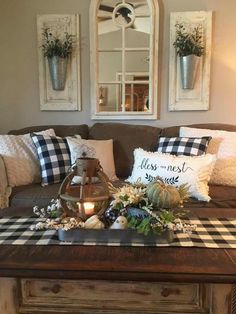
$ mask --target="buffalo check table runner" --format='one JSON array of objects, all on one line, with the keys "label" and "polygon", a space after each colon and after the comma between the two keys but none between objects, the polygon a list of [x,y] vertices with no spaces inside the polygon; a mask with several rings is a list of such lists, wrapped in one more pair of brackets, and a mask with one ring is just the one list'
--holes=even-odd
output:
[{"label": "buffalo check table runner", "polygon": [[184,233],[179,232],[175,233],[173,242],[166,244],[159,244],[158,241],[149,242],[145,242],[145,235],[142,241],[115,241],[109,238],[104,241],[97,240],[95,239],[87,241],[84,239],[75,243],[67,242],[60,242],[58,239],[58,232],[55,230],[31,230],[31,226],[35,225],[38,222],[43,220],[39,218],[29,217],[2,217],[0,220],[0,244],[3,245],[89,245],[118,246],[168,246],[191,247],[216,248],[236,248],[236,218],[201,218],[185,219],[186,223],[192,224],[196,225],[196,230],[189,235]]}]

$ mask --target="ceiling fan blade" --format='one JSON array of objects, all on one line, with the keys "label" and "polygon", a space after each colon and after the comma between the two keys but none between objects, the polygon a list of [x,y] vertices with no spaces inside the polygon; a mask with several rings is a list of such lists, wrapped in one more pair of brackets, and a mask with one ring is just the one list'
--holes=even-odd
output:
[{"label": "ceiling fan blade", "polygon": [[113,19],[110,17],[98,17],[98,22],[102,22]]},{"label": "ceiling fan blade", "polygon": [[131,19],[130,17],[126,15],[127,16],[123,16],[127,23],[130,23]]},{"label": "ceiling fan blade", "polygon": [[142,7],[147,4],[143,4],[141,3],[134,6],[135,10],[136,9],[140,7]]},{"label": "ceiling fan blade", "polygon": [[102,3],[99,7],[99,11],[100,10],[108,12],[111,12],[112,13],[114,9],[115,8],[107,5],[102,5]]},{"label": "ceiling fan blade", "polygon": [[[108,5],[104,5],[102,4],[99,6],[99,10],[106,11],[106,12],[110,12],[112,13],[115,7],[112,7]],[[135,9],[143,6],[144,4],[142,3],[135,5],[131,3],[127,3],[130,5],[135,8]],[[117,3],[117,5],[122,3],[120,2],[121,3]]]}]

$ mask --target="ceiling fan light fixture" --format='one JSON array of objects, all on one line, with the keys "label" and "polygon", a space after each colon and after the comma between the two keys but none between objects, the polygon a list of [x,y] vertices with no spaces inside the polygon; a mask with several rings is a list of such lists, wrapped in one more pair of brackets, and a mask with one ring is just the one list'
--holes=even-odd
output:
[{"label": "ceiling fan light fixture", "polygon": [[119,27],[123,27],[127,28],[133,25],[133,24],[135,20],[135,14],[134,10],[133,5],[126,3],[121,3],[117,4],[113,11],[112,15],[113,23]]}]

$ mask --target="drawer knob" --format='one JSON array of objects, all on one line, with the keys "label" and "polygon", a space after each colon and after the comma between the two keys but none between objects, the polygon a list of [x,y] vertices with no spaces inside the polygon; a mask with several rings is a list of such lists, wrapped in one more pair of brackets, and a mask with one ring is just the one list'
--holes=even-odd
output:
[{"label": "drawer knob", "polygon": [[161,295],[164,297],[168,297],[170,293],[170,290],[167,288],[163,288],[161,292]]},{"label": "drawer knob", "polygon": [[176,288],[177,289],[167,288],[163,288],[161,292],[161,294],[163,297],[167,297],[171,294],[179,295],[180,294],[180,290]]},{"label": "drawer knob", "polygon": [[61,289],[61,286],[59,284],[55,284],[51,289],[51,291],[55,294],[59,293]]}]

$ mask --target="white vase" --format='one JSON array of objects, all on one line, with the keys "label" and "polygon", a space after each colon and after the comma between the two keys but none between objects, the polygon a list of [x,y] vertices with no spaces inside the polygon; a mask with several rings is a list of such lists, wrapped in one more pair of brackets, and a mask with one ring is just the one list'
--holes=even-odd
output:
[{"label": "white vase", "polygon": [[200,60],[201,57],[199,57],[195,55],[187,55],[189,56],[184,56],[180,57],[180,68],[181,76],[182,88],[185,89],[193,89],[194,87],[195,82],[199,66]]}]

